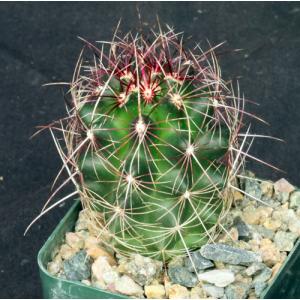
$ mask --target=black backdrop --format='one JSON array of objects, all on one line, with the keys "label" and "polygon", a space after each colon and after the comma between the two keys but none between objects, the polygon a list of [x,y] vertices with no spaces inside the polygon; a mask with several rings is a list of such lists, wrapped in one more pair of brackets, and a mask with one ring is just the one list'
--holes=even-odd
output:
[{"label": "black backdrop", "polygon": [[[77,36],[82,36],[92,41],[110,39],[118,20],[122,18],[121,31],[136,30],[139,26],[136,9],[138,4],[143,22],[152,26],[156,23],[156,15],[159,15],[161,22],[173,26],[179,31],[184,31],[187,37],[191,35],[193,41],[203,41],[207,39],[214,44],[227,40],[226,49],[244,49],[244,51],[234,54],[230,51],[220,59],[225,78],[239,78],[241,88],[247,97],[261,103],[258,107],[248,107],[251,111],[263,116],[265,120],[271,123],[270,127],[253,126],[254,131],[281,137],[287,142],[283,144],[269,141],[257,141],[252,149],[252,153],[273,163],[287,172],[285,176],[293,183],[300,186],[299,164],[300,114],[300,64],[299,60],[300,38],[300,5],[296,3],[214,3],[204,2],[176,3],[172,2],[164,3],[124,3],[89,2],[84,3],[0,3],[0,78],[1,82],[0,103],[0,206],[0,297],[29,298],[41,297],[36,260],[37,252],[51,231],[60,219],[70,204],[65,205],[51,212],[36,224],[26,237],[22,237],[25,227],[38,213],[49,193],[50,184],[60,166],[60,162],[48,133],[29,141],[29,137],[34,131],[34,127],[39,124],[45,124],[64,115],[64,106],[61,90],[56,87],[40,87],[44,83],[56,81],[67,81],[71,79],[74,64],[82,45]],[[257,164],[250,164],[249,168],[254,169],[259,176],[277,179],[284,175]]]}]

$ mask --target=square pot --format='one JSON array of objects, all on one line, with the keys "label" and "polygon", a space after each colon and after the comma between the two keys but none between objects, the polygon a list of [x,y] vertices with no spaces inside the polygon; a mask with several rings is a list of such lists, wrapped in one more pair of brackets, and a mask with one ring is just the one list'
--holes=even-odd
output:
[{"label": "square pot", "polygon": [[[120,294],[113,293],[103,290],[85,285],[79,282],[75,282],[53,276],[47,270],[47,265],[51,260],[51,254],[57,246],[61,244],[64,238],[66,232],[72,231],[74,229],[78,214],[81,209],[81,204],[79,200],[77,200],[60,222],[38,253],[38,263],[42,286],[43,297],[49,299],[54,299],[58,298],[67,299],[80,299],[84,298],[89,299],[125,299],[129,298]],[[300,241],[299,238],[286,260],[271,283],[261,296],[261,298],[268,299],[277,298],[300,298]]]}]

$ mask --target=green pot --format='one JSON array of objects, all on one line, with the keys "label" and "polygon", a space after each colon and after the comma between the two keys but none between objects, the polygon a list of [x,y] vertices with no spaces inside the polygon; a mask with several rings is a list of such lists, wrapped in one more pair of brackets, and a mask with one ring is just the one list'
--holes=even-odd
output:
[{"label": "green pot", "polygon": [[[81,207],[80,201],[77,200],[75,204],[70,209],[55,229],[41,249],[38,254],[38,262],[44,298],[53,299],[57,298],[80,299],[84,298],[93,299],[126,299],[127,297],[117,294],[87,286],[79,282],[74,282],[52,276],[47,270],[47,265],[51,258],[51,254],[62,242],[66,232],[73,230]],[[296,244],[283,265],[270,285],[263,293],[262,298],[266,299],[275,298],[300,298],[300,239]]]}]

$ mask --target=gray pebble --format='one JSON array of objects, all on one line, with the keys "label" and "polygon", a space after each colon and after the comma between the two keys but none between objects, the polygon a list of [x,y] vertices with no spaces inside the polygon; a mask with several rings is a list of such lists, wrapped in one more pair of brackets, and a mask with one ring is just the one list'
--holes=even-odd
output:
[{"label": "gray pebble", "polygon": [[236,282],[236,283],[231,284],[225,288],[225,292],[227,300],[228,299],[245,299],[247,296],[250,289],[250,285],[245,283],[240,282]]},{"label": "gray pebble", "polygon": [[91,261],[89,257],[87,255],[85,251],[79,251],[79,252],[69,259],[64,261],[63,266],[64,273],[65,275],[68,280],[77,281],[82,281],[80,280],[88,279],[91,275]]},{"label": "gray pebble", "polygon": [[268,285],[266,282],[258,282],[254,284],[255,294],[258,297],[260,297],[262,293]]},{"label": "gray pebble", "polygon": [[[256,180],[248,179],[246,179],[245,182],[245,193],[249,194],[250,196],[245,195],[246,200],[247,198],[251,200],[260,199],[261,199],[262,195],[262,191],[261,189],[260,182]],[[250,197],[251,196],[253,197]]]},{"label": "gray pebble", "polygon": [[255,276],[253,280],[253,284],[255,284],[261,282],[265,282],[271,278],[272,273],[272,269],[271,269],[267,267],[263,269],[259,274]]},{"label": "gray pebble", "polygon": [[238,274],[243,272],[246,268],[245,266],[237,265],[226,264],[225,267],[225,268],[230,270],[231,271],[235,274]]},{"label": "gray pebble", "polygon": [[201,255],[199,249],[198,251],[192,252],[190,253],[190,257],[186,257],[184,261],[184,264],[187,269],[191,272],[195,272],[194,265],[197,271],[203,270],[214,266],[214,264],[209,260],[205,258]]},{"label": "gray pebble", "polygon": [[196,286],[198,282],[198,278],[197,277],[194,273],[190,272],[189,271],[186,267],[174,266],[168,268],[168,274],[172,282],[172,283],[179,284],[186,287],[194,287]]},{"label": "gray pebble", "polygon": [[204,257],[211,260],[223,262],[236,265],[248,265],[254,262],[261,262],[261,257],[259,254],[249,251],[230,246],[223,244],[208,244],[201,247],[200,252]]},{"label": "gray pebble", "polygon": [[294,243],[298,236],[297,234],[292,232],[278,231],[275,235],[274,241],[277,248],[281,251],[291,251],[294,245]]},{"label": "gray pebble", "polygon": [[222,298],[224,295],[224,288],[222,287],[218,287],[214,285],[208,284],[203,284],[203,288],[207,295],[215,299],[220,298]]},{"label": "gray pebble", "polygon": [[300,191],[298,190],[299,191],[295,191],[291,194],[290,199],[290,208],[300,208]]},{"label": "gray pebble", "polygon": [[[281,205],[281,200],[277,198],[274,197],[272,198],[264,196],[262,196],[261,200],[266,204],[271,207],[274,208],[276,208]],[[259,205],[264,205],[261,203],[259,203]]]},{"label": "gray pebble", "polygon": [[289,196],[290,196],[288,192],[279,192],[276,194],[276,198],[275,199],[279,201],[279,202],[283,204],[287,202],[289,200]]},{"label": "gray pebble", "polygon": [[162,271],[162,266],[163,266],[162,262],[149,258],[150,257],[145,257],[139,254],[133,254],[128,258],[124,258],[118,262],[120,263],[122,260],[122,264],[124,268],[124,273],[130,277],[141,286],[148,285],[155,279],[159,277]]},{"label": "gray pebble", "polygon": [[262,225],[251,225],[251,230],[254,232],[258,233],[261,237],[266,238],[272,240],[273,240],[275,233],[270,229],[269,229]]},{"label": "gray pebble", "polygon": [[261,271],[267,267],[265,264],[261,263],[258,263],[256,262],[252,264],[243,272],[248,276],[251,276],[256,275]]},{"label": "gray pebble", "polygon": [[255,174],[252,172],[248,170],[245,170],[240,173],[241,177],[239,177],[239,184],[241,189],[244,190],[245,190],[246,181],[251,181],[249,180],[253,181],[252,177],[253,178],[255,178]]},{"label": "gray pebble", "polygon": [[250,241],[248,240],[252,239],[252,234],[250,229],[248,225],[247,225],[239,216],[234,219],[234,223],[233,223],[236,228],[237,228],[238,232],[238,238],[239,240]]}]

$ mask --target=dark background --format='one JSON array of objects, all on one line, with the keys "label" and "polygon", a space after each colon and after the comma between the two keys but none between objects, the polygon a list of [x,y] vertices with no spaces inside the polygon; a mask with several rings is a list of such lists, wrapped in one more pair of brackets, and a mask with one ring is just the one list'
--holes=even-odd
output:
[{"label": "dark background", "polygon": [[296,3],[211,3],[207,2],[175,3],[171,2],[159,3],[117,3],[89,3],[0,3],[0,12],[0,186],[0,297],[15,298],[36,298],[41,296],[36,259],[37,252],[71,203],[54,210],[37,222],[27,236],[23,237],[24,229],[38,213],[50,192],[50,185],[60,166],[60,161],[48,133],[29,141],[30,135],[34,133],[36,125],[48,123],[64,115],[64,103],[61,89],[56,87],[41,87],[43,83],[71,80],[74,65],[83,43],[77,39],[78,35],[92,41],[110,39],[118,20],[122,18],[122,32],[135,31],[139,28],[136,6],[140,9],[144,25],[155,26],[157,14],[162,22],[175,27],[177,31],[182,31],[195,42],[208,40],[214,45],[226,40],[227,44],[224,49],[245,49],[237,53],[230,51],[221,57],[224,78],[239,78],[241,89],[248,98],[259,102],[260,106],[247,106],[249,110],[261,115],[271,126],[252,126],[254,131],[284,138],[287,143],[281,143],[264,140],[257,141],[252,149],[252,153],[285,170],[288,174],[281,174],[259,164],[250,164],[249,168],[255,170],[258,176],[275,179],[285,176],[294,184],[300,186],[300,159],[299,150],[300,128],[300,76],[300,5]]}]

